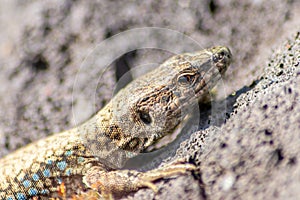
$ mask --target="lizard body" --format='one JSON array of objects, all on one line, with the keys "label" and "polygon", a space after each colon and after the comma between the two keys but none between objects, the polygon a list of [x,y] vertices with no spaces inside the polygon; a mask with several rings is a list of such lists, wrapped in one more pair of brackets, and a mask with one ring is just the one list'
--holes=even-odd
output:
[{"label": "lizard body", "polygon": [[108,199],[114,194],[122,194],[130,191],[134,191],[141,187],[149,187],[156,191],[153,181],[176,174],[183,174],[196,168],[192,164],[179,163],[145,172],[140,172],[133,170],[119,170],[128,159],[143,151],[164,136],[173,132],[182,120],[190,111],[189,109],[193,103],[204,97],[225,72],[231,61],[231,54],[229,49],[225,47],[215,47],[197,52],[177,55],[169,59],[154,70],[133,81],[124,88],[102,109],[86,122],[70,130],[56,134],[28,145],[8,155],[0,160],[0,198],[7,200],[21,200],[43,198],[65,198],[78,197],[86,195],[93,196],[101,196]]}]

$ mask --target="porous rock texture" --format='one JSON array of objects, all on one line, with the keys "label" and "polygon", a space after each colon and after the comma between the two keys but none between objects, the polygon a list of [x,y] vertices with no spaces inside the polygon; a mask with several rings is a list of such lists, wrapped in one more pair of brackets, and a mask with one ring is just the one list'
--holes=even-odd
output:
[{"label": "porous rock texture", "polygon": [[[169,53],[149,50],[132,52],[120,57],[102,76],[101,60],[96,61],[100,68],[93,71],[80,71],[80,66],[90,51],[102,41],[114,35],[133,28],[154,27],[168,28],[184,33],[200,43],[203,48],[215,45],[227,45],[232,51],[234,60],[223,80],[222,90],[218,89],[220,108],[216,102],[217,113],[208,109],[207,113],[221,116],[215,121],[206,115],[200,119],[198,130],[189,129],[184,140],[170,153],[165,162],[179,158],[185,158],[197,165],[198,169],[191,175],[175,177],[171,179],[156,182],[160,190],[156,195],[149,189],[142,189],[121,198],[124,199],[300,199],[300,99],[300,64],[299,13],[296,9],[300,7],[300,1],[243,1],[233,0],[219,1],[215,0],[189,1],[118,1],[50,0],[43,1],[31,0],[2,0],[0,4],[0,140],[0,157],[16,149],[38,139],[72,127],[86,119],[105,104],[111,97],[114,85],[123,73],[133,66],[148,63],[160,63],[168,57]],[[74,77],[80,72],[82,78],[78,80]],[[75,122],[73,113],[80,113]],[[98,79],[105,76],[105,82]],[[74,81],[78,89],[74,91]],[[182,51],[188,48],[182,45]],[[97,89],[90,86],[97,84]]]}]

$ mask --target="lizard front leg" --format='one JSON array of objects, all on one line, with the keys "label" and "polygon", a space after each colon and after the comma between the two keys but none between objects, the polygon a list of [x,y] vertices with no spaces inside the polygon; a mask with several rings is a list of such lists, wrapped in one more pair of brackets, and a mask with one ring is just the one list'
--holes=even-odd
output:
[{"label": "lizard front leg", "polygon": [[168,165],[155,169],[145,172],[140,172],[133,170],[127,170],[105,171],[100,167],[95,166],[91,168],[83,178],[84,183],[89,187],[97,191],[101,194],[104,199],[113,199],[113,194],[117,195],[121,195],[130,192],[138,190],[139,188],[146,187],[150,188],[156,193],[158,192],[158,188],[154,184],[153,182],[159,179],[166,178],[176,175],[185,174],[196,169],[195,165],[191,164],[184,164],[175,163]]}]

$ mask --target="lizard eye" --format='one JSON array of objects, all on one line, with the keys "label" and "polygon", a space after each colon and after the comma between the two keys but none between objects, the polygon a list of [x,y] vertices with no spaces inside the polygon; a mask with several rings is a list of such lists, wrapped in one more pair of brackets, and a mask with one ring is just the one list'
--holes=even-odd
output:
[{"label": "lizard eye", "polygon": [[194,81],[194,76],[190,74],[184,74],[180,76],[177,78],[177,80],[178,84],[182,86],[190,86]]}]

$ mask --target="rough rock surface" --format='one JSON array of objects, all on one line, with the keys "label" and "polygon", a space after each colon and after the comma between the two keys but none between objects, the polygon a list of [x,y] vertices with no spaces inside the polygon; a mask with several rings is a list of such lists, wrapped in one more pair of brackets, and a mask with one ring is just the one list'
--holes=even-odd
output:
[{"label": "rough rock surface", "polygon": [[[265,69],[265,73],[258,82],[252,89],[238,97],[235,103],[229,120],[218,129],[212,127],[208,130],[194,133],[188,142],[184,144],[178,149],[177,154],[183,156],[189,155],[199,166],[200,181],[204,190],[203,195],[210,199],[298,199],[300,195],[299,189],[300,169],[299,161],[300,157],[300,90],[299,86],[300,82],[300,31],[295,36],[282,45],[271,57],[268,64]],[[205,144],[201,146],[202,142],[202,137],[204,133],[206,135]]]},{"label": "rough rock surface", "polygon": [[[300,63],[299,14],[296,9],[300,7],[300,1],[240,1],[236,0],[220,1],[213,0],[193,1],[149,1],[133,2],[66,0],[37,1],[33,0],[2,0],[0,4],[0,106],[0,157],[19,147],[50,134],[69,128],[86,119],[97,109],[101,108],[111,97],[114,84],[124,72],[122,70],[139,64],[161,62],[171,54],[158,51],[139,51],[129,53],[113,63],[104,76],[106,81],[97,80],[103,71],[101,60],[96,62],[99,68],[94,71],[81,72],[83,78],[77,81],[78,90],[74,90],[74,82],[80,66],[87,54],[100,42],[113,35],[129,29],[153,26],[172,29],[185,33],[197,41],[204,47],[221,44],[231,47],[234,57],[234,61],[222,83],[227,87],[221,96],[226,96],[225,120],[213,122],[207,118],[201,121],[200,130],[191,134],[190,138],[181,143],[174,157],[169,160],[179,157],[185,157],[200,166],[193,176],[184,176],[158,182],[160,190],[156,197],[150,189],[144,189],[123,198],[132,199],[298,199],[300,184],[300,98]],[[72,109],[82,113],[77,122],[73,120]],[[94,104],[90,105],[90,96],[96,94]],[[98,89],[90,88],[91,84],[96,84]],[[234,91],[236,95],[228,95]],[[187,48],[183,46],[182,51]]]}]

